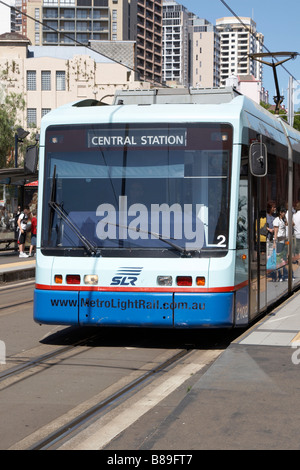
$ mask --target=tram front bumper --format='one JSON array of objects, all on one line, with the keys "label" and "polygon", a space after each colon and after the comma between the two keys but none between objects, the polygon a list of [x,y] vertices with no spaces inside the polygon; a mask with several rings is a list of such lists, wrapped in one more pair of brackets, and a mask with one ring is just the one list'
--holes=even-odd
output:
[{"label": "tram front bumper", "polygon": [[34,300],[34,320],[39,323],[75,325],[124,326],[182,328],[229,327],[233,325],[234,299],[234,293],[203,293],[141,292],[63,291],[35,289]]}]

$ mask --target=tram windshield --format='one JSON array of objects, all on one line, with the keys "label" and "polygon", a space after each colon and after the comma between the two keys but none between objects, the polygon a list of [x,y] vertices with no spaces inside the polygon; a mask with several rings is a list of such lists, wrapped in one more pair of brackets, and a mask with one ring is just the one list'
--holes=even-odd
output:
[{"label": "tram windshield", "polygon": [[229,202],[232,141],[232,126],[225,124],[183,124],[80,125],[51,126],[47,129],[45,143],[45,164],[42,229],[42,249],[44,254],[80,256],[84,253],[98,253],[102,256],[167,256],[171,257],[186,256],[225,256],[228,246]]}]

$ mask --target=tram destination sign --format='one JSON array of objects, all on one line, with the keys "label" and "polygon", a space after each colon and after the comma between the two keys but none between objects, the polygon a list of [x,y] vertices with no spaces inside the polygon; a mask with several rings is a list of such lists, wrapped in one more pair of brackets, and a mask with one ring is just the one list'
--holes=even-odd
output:
[{"label": "tram destination sign", "polygon": [[88,148],[101,147],[145,147],[149,146],[170,147],[185,147],[187,142],[187,130],[182,128],[164,129],[134,129],[129,129],[97,130],[88,130],[87,132]]}]

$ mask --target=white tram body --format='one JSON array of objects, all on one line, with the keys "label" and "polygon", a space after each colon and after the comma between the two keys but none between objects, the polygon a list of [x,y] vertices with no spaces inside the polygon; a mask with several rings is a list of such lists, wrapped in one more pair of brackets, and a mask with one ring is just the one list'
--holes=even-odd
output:
[{"label": "white tram body", "polygon": [[[260,231],[270,199],[278,205],[288,204],[290,223],[293,208],[300,199],[300,136],[298,132],[244,96],[228,88],[207,90],[170,90],[130,91],[117,93],[114,104],[104,106],[94,100],[72,103],[52,111],[42,119],[39,158],[38,223],[34,317],[38,323],[81,325],[192,328],[245,326],[279,298],[288,293],[299,283],[297,241],[291,230],[287,235],[284,254],[277,252],[277,263],[270,268],[268,261],[274,250],[274,242]],[[285,269],[285,282],[276,282],[276,276]],[[263,170],[261,174],[253,172],[254,159]],[[252,144],[256,144],[259,154],[256,159]]]}]

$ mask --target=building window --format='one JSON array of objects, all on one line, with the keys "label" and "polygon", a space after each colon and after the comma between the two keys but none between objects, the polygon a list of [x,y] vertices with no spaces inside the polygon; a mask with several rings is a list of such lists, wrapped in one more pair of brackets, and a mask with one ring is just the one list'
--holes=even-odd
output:
[{"label": "building window", "polygon": [[35,31],[39,31],[40,27],[40,21],[39,23],[40,17],[40,10],[39,8],[35,8],[35,19],[38,21],[35,21]]},{"label": "building window", "polygon": [[51,89],[51,71],[42,71],[41,74],[41,89],[44,91],[50,91]]},{"label": "building window", "polygon": [[27,125],[30,126],[36,126],[37,122],[37,112],[36,108],[27,108]]},{"label": "building window", "polygon": [[44,33],[44,42],[45,44],[49,43],[53,44],[58,42],[58,34],[56,33]]},{"label": "building window", "polygon": [[42,108],[41,113],[41,117],[45,116],[45,115],[51,111],[51,108]]},{"label": "building window", "polygon": [[30,91],[36,91],[36,71],[27,71],[27,90]]},{"label": "building window", "polygon": [[59,91],[64,91],[66,90],[65,75],[65,71],[56,71],[56,90]]}]

